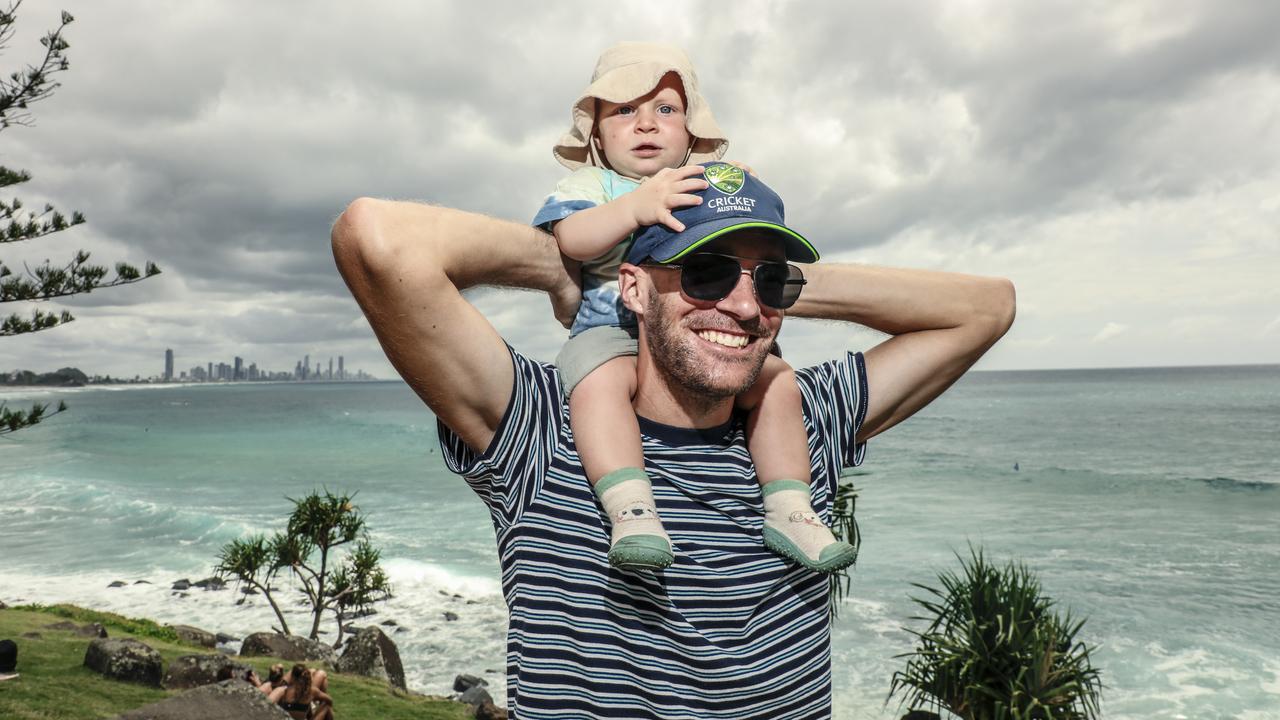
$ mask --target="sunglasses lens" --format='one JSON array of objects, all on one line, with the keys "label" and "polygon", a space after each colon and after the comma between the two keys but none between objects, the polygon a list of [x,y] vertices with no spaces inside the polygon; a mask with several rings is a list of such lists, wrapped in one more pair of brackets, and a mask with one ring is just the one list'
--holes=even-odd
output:
[{"label": "sunglasses lens", "polygon": [[783,298],[789,273],[787,265],[772,263],[757,265],[753,273],[753,277],[757,294],[761,303],[773,308],[784,308]]},{"label": "sunglasses lens", "polygon": [[714,301],[722,299],[730,294],[736,285],[740,276],[740,267],[737,261],[731,257],[707,254],[693,256],[683,263],[681,277],[682,289],[686,295],[693,299],[708,301]]}]

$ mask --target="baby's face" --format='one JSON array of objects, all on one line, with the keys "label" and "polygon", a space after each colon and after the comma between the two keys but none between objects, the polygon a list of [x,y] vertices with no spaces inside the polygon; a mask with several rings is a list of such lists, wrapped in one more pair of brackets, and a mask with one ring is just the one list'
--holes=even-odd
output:
[{"label": "baby's face", "polygon": [[668,73],[653,91],[646,95],[624,103],[614,103],[603,100],[597,100],[597,132],[605,158],[612,169],[625,176],[636,178],[650,177],[662,169],[679,166],[683,161],[689,148],[691,139],[685,124],[685,101],[682,84],[677,73]]}]

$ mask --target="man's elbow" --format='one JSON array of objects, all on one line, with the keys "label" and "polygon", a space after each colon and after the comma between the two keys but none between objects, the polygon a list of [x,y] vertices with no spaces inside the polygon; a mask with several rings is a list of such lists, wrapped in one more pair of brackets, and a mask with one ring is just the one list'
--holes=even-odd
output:
[{"label": "man's elbow", "polygon": [[1003,337],[1011,327],[1016,315],[1016,292],[1014,284],[1008,278],[989,278],[986,302],[986,315],[989,321],[993,341]]},{"label": "man's elbow", "polygon": [[[343,276],[349,278],[355,273],[373,279],[401,272],[412,254],[422,252],[434,235],[435,208],[426,206],[407,208],[415,213],[409,217],[402,203],[365,197],[361,197],[351,202],[336,220],[331,231],[331,244],[336,264]],[[404,227],[408,220],[412,221],[415,231],[415,241],[411,243],[404,233]]]},{"label": "man's elbow", "polygon": [[335,221],[331,230],[331,247],[337,266],[345,277],[355,271],[368,270],[372,258],[376,257],[379,251],[377,245],[377,218],[380,201],[362,196],[351,202]]}]

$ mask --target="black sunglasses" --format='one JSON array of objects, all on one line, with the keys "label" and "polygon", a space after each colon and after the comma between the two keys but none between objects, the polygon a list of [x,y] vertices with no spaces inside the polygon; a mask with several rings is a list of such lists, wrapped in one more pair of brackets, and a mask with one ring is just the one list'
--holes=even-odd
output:
[{"label": "black sunglasses", "polygon": [[[681,270],[681,286],[683,293],[691,299],[703,301],[719,301],[728,296],[737,285],[741,274],[747,271],[742,268],[738,257],[709,253],[699,253],[689,256],[683,263],[645,263],[651,266],[666,268],[676,268]],[[761,262],[749,272],[753,281],[756,297],[761,304],[774,309],[787,309],[797,301],[806,282],[800,268],[789,263]]]}]

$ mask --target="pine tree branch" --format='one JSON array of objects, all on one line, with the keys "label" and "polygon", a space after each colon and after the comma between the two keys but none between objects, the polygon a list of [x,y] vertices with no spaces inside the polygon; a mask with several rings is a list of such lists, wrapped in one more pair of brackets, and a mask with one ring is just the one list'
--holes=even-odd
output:
[{"label": "pine tree branch", "polygon": [[12,314],[0,324],[0,337],[10,336],[35,332],[55,327],[73,321],[74,317],[67,311],[62,311],[60,315],[52,313],[47,313],[38,309],[35,310],[31,319],[25,319],[17,314]]},{"label": "pine tree branch", "polygon": [[36,404],[28,411],[13,411],[8,409],[5,404],[0,403],[0,437],[24,428],[35,425],[48,418],[65,411],[67,407],[65,402],[59,402],[58,408],[54,412],[46,414],[48,404]]},{"label": "pine tree branch", "polygon": [[[50,204],[46,204],[42,212],[29,211],[25,219],[15,219],[23,205],[20,199],[14,198],[10,203],[0,202],[0,221],[10,221],[0,232],[0,243],[17,242],[34,239],[62,231],[86,222],[85,216],[78,211],[73,212],[70,221]],[[0,185],[4,184],[5,173],[9,172],[11,177],[13,172],[0,167]]]},{"label": "pine tree branch", "polygon": [[0,303],[19,301],[44,300],[90,292],[95,289],[130,284],[159,274],[161,270],[152,262],[148,261],[143,275],[133,266],[125,263],[117,263],[115,267],[117,277],[104,281],[107,271],[103,266],[87,264],[90,254],[81,250],[66,267],[56,267],[49,261],[33,270],[26,267],[27,277],[14,276],[8,266],[0,264]]},{"label": "pine tree branch", "polygon": [[[39,66],[28,65],[25,70],[12,72],[7,79],[0,80],[0,130],[15,125],[31,126],[32,121],[27,109],[29,105],[49,97],[61,84],[50,80],[50,76],[69,69],[69,63],[63,52],[69,48],[69,44],[62,36],[62,32],[75,18],[63,10],[59,26],[41,38],[40,42],[46,49],[46,54]],[[12,36],[17,11],[23,0],[14,0],[7,10],[0,11],[0,47],[5,46]]]}]

